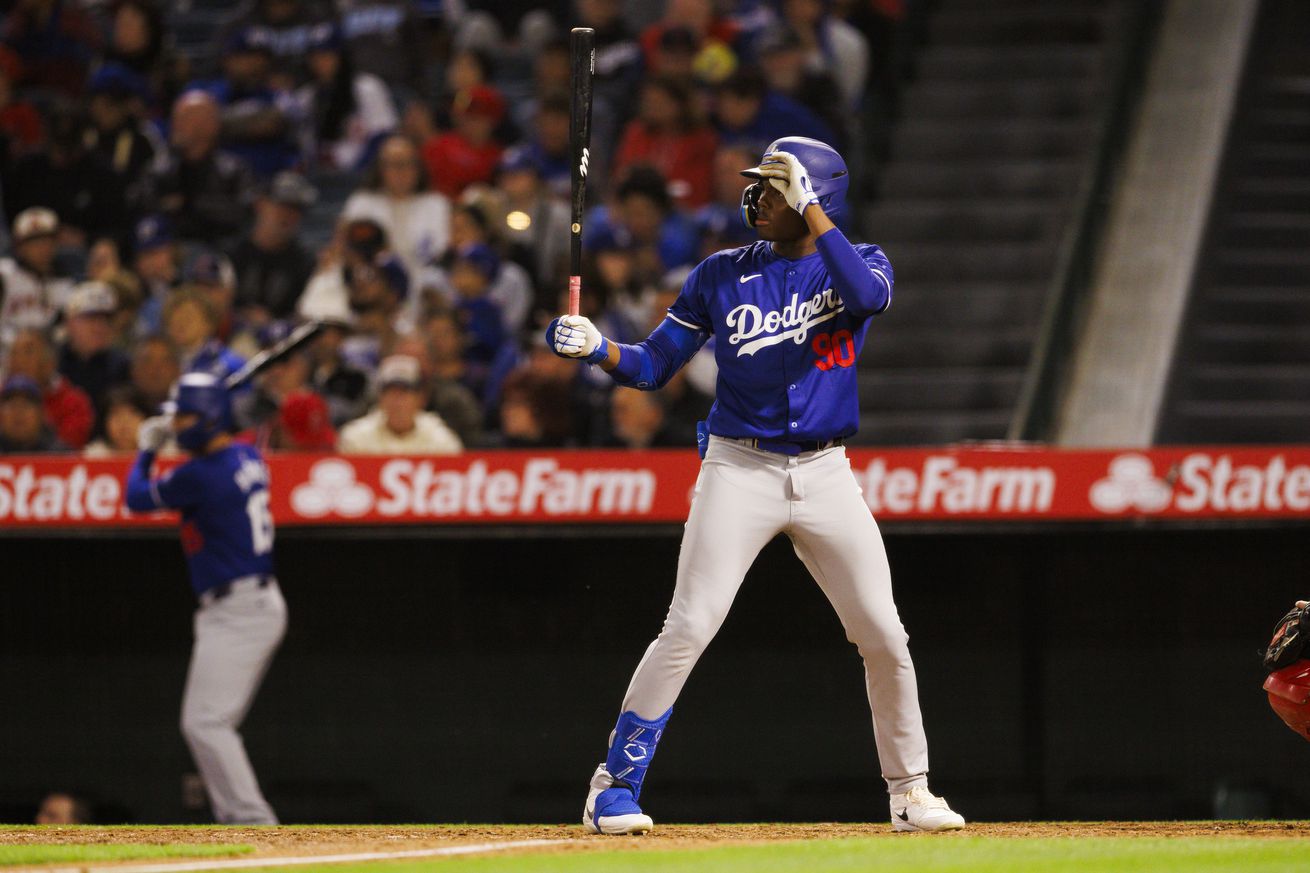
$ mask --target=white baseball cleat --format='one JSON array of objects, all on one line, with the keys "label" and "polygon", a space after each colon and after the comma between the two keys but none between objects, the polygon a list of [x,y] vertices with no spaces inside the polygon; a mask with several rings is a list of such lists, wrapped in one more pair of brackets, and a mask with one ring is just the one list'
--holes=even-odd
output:
[{"label": "white baseball cleat", "polygon": [[908,832],[934,832],[964,829],[965,819],[952,810],[943,798],[933,795],[926,787],[916,786],[901,794],[893,794],[890,798],[891,820],[895,831]]},{"label": "white baseball cleat", "polygon": [[582,818],[583,825],[593,833],[611,835],[624,835],[645,834],[653,829],[653,820],[640,809],[630,787],[620,781],[616,783],[602,762],[593,775]]}]

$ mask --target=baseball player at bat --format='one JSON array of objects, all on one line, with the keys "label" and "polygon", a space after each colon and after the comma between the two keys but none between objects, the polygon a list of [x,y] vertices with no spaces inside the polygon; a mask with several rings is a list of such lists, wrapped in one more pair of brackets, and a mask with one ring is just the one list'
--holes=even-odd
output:
[{"label": "baseball player at bat", "polygon": [[[194,616],[194,643],[182,705],[181,729],[203,779],[216,821],[225,824],[277,824],[276,815],[262,794],[238,731],[286,630],[286,607],[273,572],[274,525],[270,511],[267,467],[255,447],[234,443],[230,391],[210,373],[188,373],[179,380],[167,414],[144,421],[139,434],[139,454],[127,480],[126,503],[136,513],[172,508],[182,512],[181,538],[192,586],[200,604]],[[171,436],[191,458],[159,478],[150,475],[157,451]]]},{"label": "baseball player at bat", "polygon": [[809,138],[789,137],[772,142],[759,165],[742,173],[755,181],[742,194],[742,218],[760,234],[760,242],[712,255],[693,270],[664,321],[642,342],[628,346],[606,340],[585,317],[560,316],[548,328],[547,341],[557,354],[600,365],[620,386],[658,390],[713,334],[719,370],[716,401],[701,434],[703,461],[681,547],[674,595],[663,629],[642,658],[631,680],[603,763],[594,771],[582,819],[589,830],[607,834],[645,833],[654,825],[638,804],[648,769],[688,674],[723,622],[748,568],[768,541],[782,531],[828,598],[863,658],[877,750],[888,791],[892,824],[899,831],[938,831],[964,828],[964,819],[927,788],[928,758],[913,665],[892,593],[889,565],[880,535],[845,455],[843,441],[858,429],[856,362],[872,317],[886,310],[892,297],[893,269],[877,245],[851,244],[832,221],[842,212],[849,179],[843,158],[830,146]]}]

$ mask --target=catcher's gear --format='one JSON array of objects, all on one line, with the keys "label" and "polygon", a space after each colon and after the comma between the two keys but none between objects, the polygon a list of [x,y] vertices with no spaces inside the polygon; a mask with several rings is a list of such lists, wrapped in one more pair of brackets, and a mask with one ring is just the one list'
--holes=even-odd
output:
[{"label": "catcher's gear", "polygon": [[1304,738],[1310,739],[1310,661],[1301,660],[1268,675],[1263,685],[1273,710],[1291,729]]},{"label": "catcher's gear", "polygon": [[1263,664],[1267,670],[1274,671],[1287,667],[1299,659],[1310,635],[1310,610],[1298,606],[1285,614],[1276,626],[1270,642],[1263,654]]}]

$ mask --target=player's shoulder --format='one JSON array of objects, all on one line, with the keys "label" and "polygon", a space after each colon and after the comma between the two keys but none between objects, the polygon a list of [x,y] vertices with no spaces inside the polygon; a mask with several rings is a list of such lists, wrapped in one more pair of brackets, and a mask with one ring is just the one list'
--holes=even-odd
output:
[{"label": "player's shoulder", "polygon": [[879,245],[872,243],[853,243],[852,246],[859,255],[866,259],[872,257],[876,258],[889,259],[886,253]]},{"label": "player's shoulder", "polygon": [[720,271],[729,271],[759,263],[772,258],[768,242],[760,240],[743,246],[721,250],[706,257],[697,267],[697,271],[716,273]]}]

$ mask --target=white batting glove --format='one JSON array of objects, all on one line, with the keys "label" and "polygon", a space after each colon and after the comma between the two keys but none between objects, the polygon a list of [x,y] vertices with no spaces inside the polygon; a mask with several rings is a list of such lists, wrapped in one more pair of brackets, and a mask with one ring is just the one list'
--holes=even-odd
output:
[{"label": "white batting glove", "polygon": [[551,324],[548,330],[548,342],[557,355],[585,360],[589,363],[598,363],[608,355],[608,343],[591,321],[587,317],[570,315],[556,318]]},{"label": "white batting glove", "polygon": [[163,415],[149,418],[142,422],[138,430],[138,450],[145,452],[157,453],[173,435],[171,416]]},{"label": "white batting glove", "polygon": [[802,163],[793,154],[783,151],[766,154],[759,167],[760,174],[769,179],[771,185],[783,195],[789,206],[802,215],[807,207],[819,200],[813,189],[808,173]]}]

